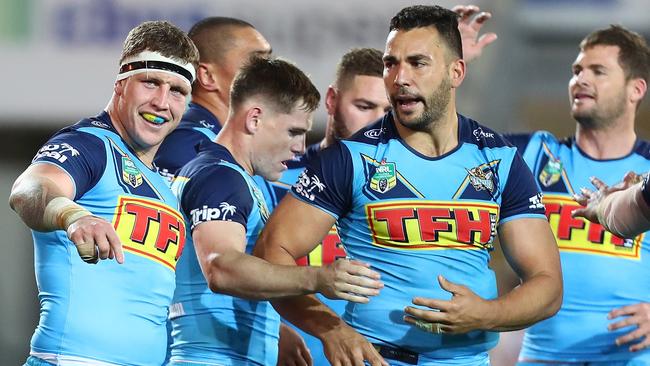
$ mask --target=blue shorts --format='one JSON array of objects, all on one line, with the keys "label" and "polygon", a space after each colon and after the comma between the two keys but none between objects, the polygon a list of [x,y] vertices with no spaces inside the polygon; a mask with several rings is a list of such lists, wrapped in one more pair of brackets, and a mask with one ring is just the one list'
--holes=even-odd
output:
[{"label": "blue shorts", "polygon": [[534,362],[517,362],[516,366],[650,366],[650,362],[642,360],[626,360],[624,361],[613,361],[591,362],[555,362],[551,361],[545,362],[546,361]]}]

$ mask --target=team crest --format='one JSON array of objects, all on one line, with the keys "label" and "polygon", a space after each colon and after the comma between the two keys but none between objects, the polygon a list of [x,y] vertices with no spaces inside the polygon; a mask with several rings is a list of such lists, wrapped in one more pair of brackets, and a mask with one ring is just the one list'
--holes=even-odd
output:
[{"label": "team crest", "polygon": [[467,169],[469,181],[473,188],[477,191],[487,190],[490,194],[495,192],[494,175],[492,169],[485,169],[481,166],[480,166],[469,169]]},{"label": "team crest", "polygon": [[563,167],[561,161],[558,159],[549,158],[548,162],[540,173],[539,176],[539,181],[543,186],[548,187],[556,183],[560,180],[562,172]]},{"label": "team crest", "polygon": [[270,215],[270,213],[267,207],[266,202],[263,195],[259,189],[253,185],[252,189],[255,196],[262,220],[263,223],[266,223],[267,220]]},{"label": "team crest", "polygon": [[122,177],[123,181],[131,186],[131,187],[136,188],[143,183],[143,178],[142,174],[135,164],[130,158],[126,156],[122,156]]},{"label": "team crest", "polygon": [[395,187],[397,183],[395,163],[391,162],[387,162],[384,158],[376,168],[375,172],[371,178],[370,183],[370,188],[375,191],[383,194]]}]

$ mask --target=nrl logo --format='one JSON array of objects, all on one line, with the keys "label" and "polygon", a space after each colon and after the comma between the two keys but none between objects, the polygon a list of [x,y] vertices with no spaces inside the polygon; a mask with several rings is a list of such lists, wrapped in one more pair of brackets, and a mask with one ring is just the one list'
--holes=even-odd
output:
[{"label": "nrl logo", "polygon": [[556,159],[550,158],[548,162],[540,173],[538,177],[540,182],[543,186],[548,187],[554,184],[560,180],[563,168],[560,160]]},{"label": "nrl logo", "polygon": [[387,162],[384,158],[376,168],[376,170],[370,181],[370,188],[375,191],[383,194],[395,187],[397,182],[396,176],[396,172],[395,163],[391,162]]},{"label": "nrl logo", "polygon": [[494,174],[491,169],[485,171],[481,166],[470,169],[467,169],[469,181],[476,191],[480,191],[485,190],[493,194],[495,190],[494,181]]},{"label": "nrl logo", "polygon": [[143,178],[142,174],[133,161],[127,156],[122,156],[122,177],[123,181],[134,188],[136,188],[143,183]]}]

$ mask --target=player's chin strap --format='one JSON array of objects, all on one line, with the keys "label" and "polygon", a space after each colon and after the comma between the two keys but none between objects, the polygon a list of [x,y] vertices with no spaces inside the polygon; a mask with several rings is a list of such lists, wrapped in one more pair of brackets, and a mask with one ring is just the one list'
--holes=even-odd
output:
[{"label": "player's chin strap", "polygon": [[190,87],[195,77],[195,68],[191,63],[187,63],[170,58],[154,51],[145,50],[133,56],[127,58],[121,63],[117,79],[119,81],[135,74],[151,71],[161,72],[181,77]]}]

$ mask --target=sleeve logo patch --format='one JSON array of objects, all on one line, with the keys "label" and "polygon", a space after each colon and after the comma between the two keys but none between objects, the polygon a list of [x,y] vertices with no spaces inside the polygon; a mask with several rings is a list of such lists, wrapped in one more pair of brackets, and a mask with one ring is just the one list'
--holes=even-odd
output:
[{"label": "sleeve logo patch", "polygon": [[205,205],[201,208],[194,209],[190,211],[190,215],[192,222],[192,229],[194,229],[198,224],[202,222],[213,221],[232,221],[232,218],[237,210],[237,207],[226,202],[221,202],[218,208],[212,208]]},{"label": "sleeve logo patch", "polygon": [[303,171],[299,176],[298,181],[294,187],[297,193],[301,195],[311,201],[315,201],[315,194],[319,193],[324,191],[326,187],[316,175],[310,175],[307,171]]},{"label": "sleeve logo patch", "polygon": [[51,158],[56,160],[61,163],[63,163],[70,157],[75,157],[80,155],[79,151],[69,144],[67,143],[62,143],[60,144],[49,144],[42,147],[38,152],[34,158],[33,161],[43,158]]}]

